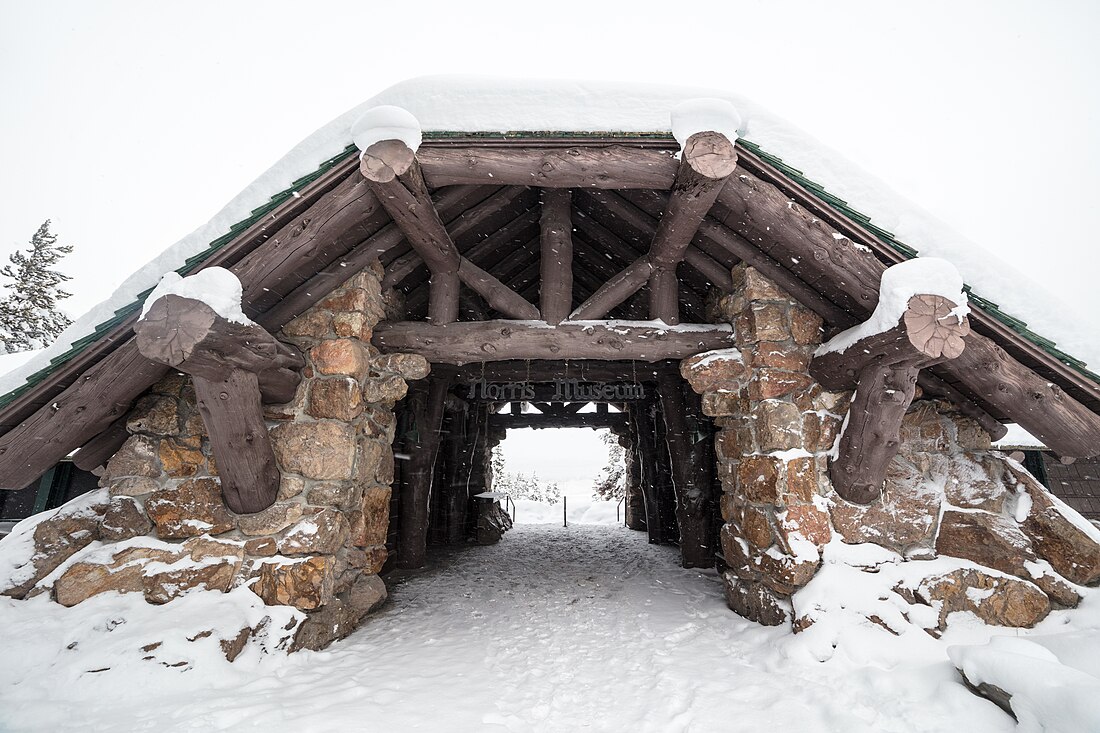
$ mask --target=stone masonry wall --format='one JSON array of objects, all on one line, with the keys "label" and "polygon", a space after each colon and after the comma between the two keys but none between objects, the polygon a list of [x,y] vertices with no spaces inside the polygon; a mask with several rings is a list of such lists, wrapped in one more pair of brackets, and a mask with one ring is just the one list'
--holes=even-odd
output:
[{"label": "stone masonry wall", "polygon": [[[387,590],[377,574],[385,562],[393,463],[394,403],[406,395],[406,381],[425,377],[430,366],[420,355],[380,353],[369,343],[374,325],[386,315],[380,284],[382,271],[376,262],[280,331],[279,338],[300,348],[307,361],[295,399],[289,404],[264,407],[270,437],[282,476],[276,503],[260,513],[236,516],[222,501],[217,467],[188,376],[175,373],[165,378],[136,403],[126,423],[131,436],[106,466],[100,482],[109,494],[106,504],[84,510],[79,528],[69,519],[44,521],[35,531],[35,551],[20,587],[4,591],[16,597],[50,591],[59,603],[70,606],[105,591],[141,592],[149,603],[163,603],[198,587],[221,592],[246,584],[268,605],[290,605],[306,613],[288,644],[291,649],[321,647],[353,630],[364,616],[385,600]],[[105,546],[87,546],[96,539]]]},{"label": "stone masonry wall", "polygon": [[[827,474],[830,461],[852,394],[826,392],[808,375],[808,364],[823,335],[821,320],[751,268],[734,268],[735,292],[718,300],[716,318],[734,325],[737,348],[698,355],[682,362],[682,374],[702,396],[704,411],[716,420],[718,472],[722,482],[722,543],[728,604],[740,614],[768,625],[793,621],[795,631],[810,627],[827,608],[802,608],[790,598],[814,579],[829,542],[876,545],[911,567],[910,582],[893,590],[907,603],[934,607],[938,613],[930,633],[941,632],[951,611],[967,610],[993,624],[1031,627],[1054,607],[1074,607],[1080,598],[1072,585],[1100,583],[1100,532],[1050,494],[1021,466],[991,448],[989,434],[946,402],[916,399],[903,421],[900,452],[892,462],[881,497],[865,506],[850,503],[835,495]],[[939,558],[957,558],[955,565],[927,562]]]}]

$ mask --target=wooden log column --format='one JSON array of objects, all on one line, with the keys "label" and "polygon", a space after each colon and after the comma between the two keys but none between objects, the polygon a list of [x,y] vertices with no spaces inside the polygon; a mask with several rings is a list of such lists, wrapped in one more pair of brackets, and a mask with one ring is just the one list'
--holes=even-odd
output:
[{"label": "wooden log column", "polygon": [[658,378],[658,393],[664,427],[665,449],[669,456],[669,464],[675,499],[675,514],[679,531],[682,566],[686,568],[713,566],[713,549],[710,544],[708,497],[697,482],[698,475],[692,463],[694,441],[688,423],[680,380],[670,374]]},{"label": "wooden log column", "polygon": [[573,254],[571,208],[571,192],[567,189],[542,189],[541,194],[541,214],[540,307],[542,319],[552,325],[558,324],[568,316],[572,305],[572,264]]},{"label": "wooden log column", "polygon": [[396,566],[402,569],[416,569],[424,566],[426,556],[431,490],[446,396],[453,375],[436,371],[428,380],[426,385],[416,385],[410,407],[412,413],[404,448],[409,456],[404,476],[405,482],[399,498],[399,523]]},{"label": "wooden log column", "polygon": [[888,466],[897,453],[902,420],[914,397],[919,369],[943,361],[958,358],[965,350],[965,337],[970,331],[968,319],[954,316],[955,304],[940,295],[914,295],[896,327],[852,341],[849,332],[842,333],[821,348],[811,362],[810,372],[825,388],[835,390],[856,388],[840,442],[838,457],[830,464],[830,476],[838,495],[849,501],[865,505],[880,495]]},{"label": "wooden log column", "polygon": [[217,460],[224,502],[236,513],[254,513],[271,506],[277,496],[280,478],[261,408],[261,395],[269,402],[281,403],[293,398],[304,361],[296,349],[281,343],[257,325],[230,322],[201,301],[170,294],[159,298],[135,325],[136,345],[145,357],[191,375],[196,392],[198,408],[210,437],[211,446]]}]

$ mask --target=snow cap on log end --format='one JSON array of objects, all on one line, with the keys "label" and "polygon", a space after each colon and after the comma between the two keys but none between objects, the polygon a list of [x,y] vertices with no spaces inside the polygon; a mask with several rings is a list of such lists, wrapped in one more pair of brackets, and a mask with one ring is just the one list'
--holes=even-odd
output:
[{"label": "snow cap on log end", "polygon": [[143,319],[158,298],[171,294],[200,301],[206,304],[220,316],[229,321],[249,326],[252,322],[242,311],[242,285],[237,276],[225,268],[217,267],[210,267],[183,278],[176,272],[165,273],[158,284],[145,300],[142,311]]},{"label": "snow cap on log end", "polygon": [[730,101],[714,98],[695,98],[679,103],[673,107],[670,114],[672,132],[682,151],[686,147],[688,138],[697,133],[704,132],[716,132],[725,136],[731,144],[736,142],[742,122],[742,118],[735,106]]},{"label": "snow cap on log end", "polygon": [[371,145],[384,140],[399,140],[415,153],[422,141],[422,131],[420,123],[414,115],[402,107],[387,105],[381,105],[368,110],[351,126],[351,132],[354,143],[360,151],[366,151]]}]

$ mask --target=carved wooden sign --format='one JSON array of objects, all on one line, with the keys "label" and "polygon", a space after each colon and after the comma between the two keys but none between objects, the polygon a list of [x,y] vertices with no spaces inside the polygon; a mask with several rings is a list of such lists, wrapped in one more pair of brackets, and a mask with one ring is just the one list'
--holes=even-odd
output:
[{"label": "carved wooden sign", "polygon": [[590,381],[560,378],[551,382],[537,383],[525,381],[491,382],[484,379],[470,380],[466,383],[464,397],[469,400],[511,402],[612,402],[643,400],[647,397],[645,387],[642,383]]}]

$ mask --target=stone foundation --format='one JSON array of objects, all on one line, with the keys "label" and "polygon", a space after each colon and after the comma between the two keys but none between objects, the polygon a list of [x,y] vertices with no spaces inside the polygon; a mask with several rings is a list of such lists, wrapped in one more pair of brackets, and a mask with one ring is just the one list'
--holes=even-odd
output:
[{"label": "stone foundation", "polygon": [[257,514],[235,515],[222,500],[217,467],[188,376],[175,374],[165,378],[136,403],[126,422],[131,436],[106,466],[100,481],[108,494],[75,512],[65,511],[35,527],[33,556],[26,563],[19,586],[2,591],[17,598],[49,591],[59,603],[70,606],[102,592],[142,593],[149,603],[164,603],[198,588],[224,592],[245,584],[269,605],[290,605],[305,613],[288,647],[317,649],[355,629],[363,617],[386,599],[386,589],[378,574],[387,558],[386,541],[393,470],[394,403],[406,395],[407,381],[425,377],[430,367],[422,357],[405,354],[382,355],[369,343],[373,326],[384,317],[380,266],[359,273],[281,331],[278,338],[299,348],[307,360],[294,401],[265,407],[265,416],[281,476],[276,504]]},{"label": "stone foundation", "polygon": [[[813,612],[796,618],[790,597],[811,582],[821,567],[822,552],[830,542],[869,543],[892,551],[928,575],[911,586],[894,589],[908,602],[937,608],[941,630],[950,611],[969,610],[990,623],[1031,627],[1054,606],[1075,606],[1080,597],[1071,585],[1100,582],[1100,533],[1048,492],[1020,466],[990,448],[990,438],[977,424],[941,401],[916,400],[901,427],[901,449],[891,465],[881,497],[866,506],[849,503],[834,493],[828,476],[829,456],[837,442],[852,394],[826,392],[808,375],[808,364],[823,335],[821,320],[751,268],[734,268],[735,292],[720,299],[715,307],[719,318],[734,324],[737,349],[702,354],[682,362],[682,374],[702,397],[704,409],[720,428],[716,438],[718,473],[721,480],[722,550],[728,604],[740,614],[768,625],[793,621],[796,632],[815,622]],[[940,557],[972,562],[948,569],[941,563],[917,564]]]}]

